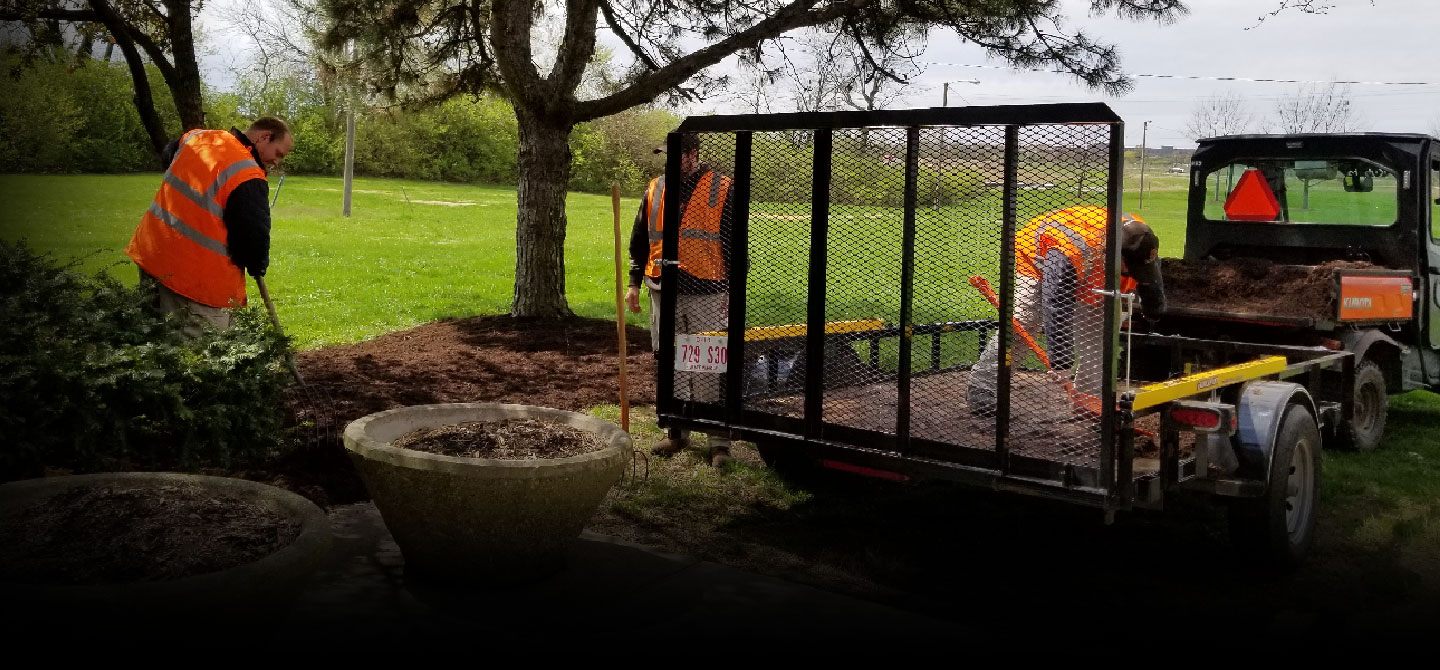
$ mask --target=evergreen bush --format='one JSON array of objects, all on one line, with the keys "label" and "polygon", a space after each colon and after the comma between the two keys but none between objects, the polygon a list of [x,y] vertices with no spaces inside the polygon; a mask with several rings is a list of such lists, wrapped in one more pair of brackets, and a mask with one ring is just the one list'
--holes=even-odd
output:
[{"label": "evergreen bush", "polygon": [[192,468],[206,465],[227,466],[275,454],[283,445],[283,392],[290,382],[285,362],[289,341],[268,324],[261,309],[239,309],[235,328],[225,331],[208,329],[198,338],[186,339],[179,319],[160,313],[148,288],[128,288],[102,272],[89,277],[32,252],[23,241],[0,243],[0,419],[0,481],[38,475],[44,465],[82,471],[109,469],[117,465],[129,468]]}]

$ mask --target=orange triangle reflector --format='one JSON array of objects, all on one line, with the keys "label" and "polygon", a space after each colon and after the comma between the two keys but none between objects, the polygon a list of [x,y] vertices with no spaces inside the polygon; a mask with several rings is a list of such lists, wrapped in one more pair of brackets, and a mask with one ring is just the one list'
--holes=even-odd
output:
[{"label": "orange triangle reflector", "polygon": [[1266,222],[1276,220],[1282,211],[1277,199],[1266,180],[1258,169],[1251,168],[1244,171],[1236,187],[1227,197],[1224,207],[1225,214],[1229,220]]}]

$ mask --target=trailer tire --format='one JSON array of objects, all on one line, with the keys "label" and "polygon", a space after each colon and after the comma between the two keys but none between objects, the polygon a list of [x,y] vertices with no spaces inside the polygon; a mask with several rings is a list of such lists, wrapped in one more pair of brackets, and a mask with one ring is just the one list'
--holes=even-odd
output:
[{"label": "trailer tire", "polygon": [[815,460],[797,452],[793,449],[757,442],[755,447],[765,465],[783,479],[791,483],[806,485],[813,483],[820,472],[821,467]]},{"label": "trailer tire", "polygon": [[1337,431],[1338,447],[1356,451],[1371,451],[1379,447],[1383,436],[1388,412],[1388,397],[1385,376],[1376,360],[1365,359],[1356,367],[1353,403],[1353,416],[1351,420],[1342,424]]},{"label": "trailer tire", "polygon": [[1317,518],[1317,506],[1320,483],[1321,435],[1315,418],[1306,406],[1291,403],[1286,410],[1277,436],[1265,494],[1261,497],[1232,500],[1229,510],[1229,524],[1232,540],[1238,549],[1256,559],[1270,571],[1287,572],[1298,567],[1313,543]]}]

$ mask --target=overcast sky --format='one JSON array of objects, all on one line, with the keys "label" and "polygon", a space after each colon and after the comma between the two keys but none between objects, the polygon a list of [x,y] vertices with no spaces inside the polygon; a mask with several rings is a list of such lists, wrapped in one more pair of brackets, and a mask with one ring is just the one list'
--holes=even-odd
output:
[{"label": "overcast sky", "polygon": [[[1440,26],[1440,2],[1428,0],[1354,0],[1332,0],[1336,7],[1323,16],[1288,11],[1259,23],[1258,17],[1278,4],[1277,0],[1190,0],[1190,15],[1168,26],[1086,17],[1089,2],[1069,1],[1071,20],[1098,40],[1117,45],[1125,71],[1134,75],[1135,88],[1121,98],[1086,89],[1071,76],[1059,73],[1014,71],[985,56],[981,48],[934,39],[924,59],[931,64],[916,83],[910,106],[940,105],[944,81],[978,80],[980,84],[951,84],[950,103],[980,105],[1087,101],[1106,101],[1126,122],[1127,146],[1140,143],[1143,121],[1149,121],[1148,145],[1194,146],[1184,131],[1197,100],[1230,92],[1245,98],[1256,117],[1272,119],[1277,99],[1295,93],[1299,84],[1219,80],[1225,78],[1304,80],[1309,81],[1426,82],[1422,85],[1351,84],[1352,105],[1358,108],[1365,130],[1428,133],[1440,128]],[[1171,79],[1137,75],[1169,75],[1201,78]]]},{"label": "overcast sky", "polygon": [[[1107,102],[1126,122],[1127,146],[1139,145],[1145,121],[1149,121],[1147,145],[1193,146],[1184,130],[1198,100],[1231,92],[1245,99],[1253,115],[1262,122],[1272,120],[1278,99],[1295,93],[1301,84],[1245,81],[1251,79],[1378,82],[1349,85],[1349,94],[1366,131],[1440,133],[1440,48],[1440,1],[1422,0],[1329,0],[1336,6],[1322,16],[1289,11],[1261,22],[1259,17],[1277,6],[1280,0],[1189,0],[1190,14],[1170,26],[1124,21],[1111,17],[1089,18],[1087,0],[1065,0],[1067,16],[1096,40],[1118,46],[1124,70],[1134,76],[1135,88],[1125,96],[1113,97],[1086,88],[1073,77],[1062,73],[1018,71],[985,56],[982,49],[936,34],[922,60],[927,66],[905,101],[892,108],[940,106],[944,82],[976,81],[980,83],[953,83],[950,90],[950,105],[983,105],[1093,101]],[[220,31],[219,52],[205,58],[206,79],[223,87],[231,80],[223,65],[237,56]],[[737,111],[718,104],[697,106],[692,112]],[[226,1],[206,3],[207,14]],[[1425,82],[1421,85],[1384,84],[1379,82]]]}]

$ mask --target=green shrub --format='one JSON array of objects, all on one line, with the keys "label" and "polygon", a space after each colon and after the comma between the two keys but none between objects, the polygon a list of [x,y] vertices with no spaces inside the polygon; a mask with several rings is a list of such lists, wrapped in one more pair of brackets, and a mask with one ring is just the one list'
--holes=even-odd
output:
[{"label": "green shrub", "polygon": [[114,467],[192,468],[204,465],[227,466],[272,454],[282,446],[283,392],[289,381],[284,363],[289,341],[267,324],[260,309],[239,310],[236,326],[228,331],[209,330],[194,340],[183,337],[179,320],[159,312],[146,288],[128,288],[103,273],[86,277],[33,252],[23,243],[0,243],[0,398],[0,481],[36,475],[43,465],[86,471]]}]

